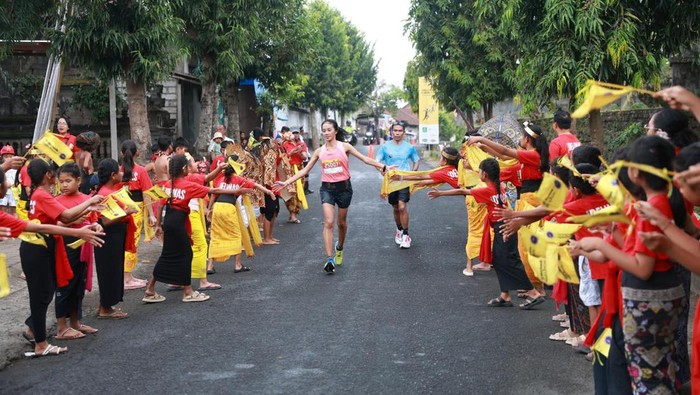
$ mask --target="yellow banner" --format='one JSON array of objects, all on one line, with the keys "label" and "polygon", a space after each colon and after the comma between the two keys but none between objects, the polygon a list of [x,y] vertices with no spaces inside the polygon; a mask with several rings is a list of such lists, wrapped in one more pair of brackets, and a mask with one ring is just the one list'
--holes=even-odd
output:
[{"label": "yellow banner", "polygon": [[544,173],[542,182],[536,194],[537,198],[541,201],[542,206],[555,211],[562,209],[568,193],[568,188],[562,181],[555,176],[548,173]]},{"label": "yellow banner", "polygon": [[439,125],[439,107],[434,95],[433,88],[427,79],[423,77],[419,77],[419,125]]},{"label": "yellow banner", "polygon": [[460,188],[472,188],[481,183],[481,180],[477,171],[467,169],[464,165],[465,160],[463,159],[459,161],[458,168],[458,184]]},{"label": "yellow banner", "polygon": [[617,222],[630,224],[631,220],[616,206],[610,206],[591,214],[576,216],[572,216],[567,219],[568,222],[580,224],[586,227],[589,227],[600,224],[613,222]]},{"label": "yellow banner", "polygon": [[8,274],[6,263],[6,258],[5,254],[0,253],[0,298],[6,297],[10,294],[10,290]]},{"label": "yellow banner", "polygon": [[126,214],[117,203],[117,201],[110,195],[101,203],[106,207],[101,212],[102,215],[110,220],[114,220],[126,216]]},{"label": "yellow banner", "polygon": [[47,130],[44,134],[34,145],[34,146],[60,166],[72,157],[72,150],[52,133]]},{"label": "yellow banner", "polygon": [[474,172],[478,172],[480,163],[484,160],[488,158],[492,158],[497,160],[499,164],[502,173],[504,169],[518,164],[518,161],[514,159],[504,160],[497,158],[491,156],[476,145],[468,145],[464,143],[461,149],[461,154],[468,162],[471,168]]},{"label": "yellow banner", "polygon": [[165,192],[162,187],[158,185],[154,185],[153,187],[146,191],[144,191],[144,195],[146,195],[150,197],[153,202],[163,199],[169,198],[168,197],[168,196]]},{"label": "yellow banner", "polygon": [[574,284],[579,284],[579,279],[576,273],[575,265],[569,252],[567,246],[559,246],[556,250],[556,262],[558,270],[558,278],[569,283]]},{"label": "yellow banner", "polygon": [[547,244],[545,235],[535,226],[528,227],[526,226],[520,229],[518,234],[523,240],[524,245],[528,254],[538,257],[544,257],[546,253]]},{"label": "yellow banner", "polygon": [[135,202],[131,199],[129,190],[126,185],[119,190],[111,194],[112,197],[124,205],[137,211],[140,211],[140,206]]},{"label": "yellow banner", "polygon": [[622,212],[625,206],[626,195],[618,180],[614,174],[604,174],[599,180],[596,186],[597,191],[613,206],[617,207]]},{"label": "yellow banner", "polygon": [[262,245],[262,236],[259,229],[256,217],[254,214],[251,201],[249,195],[243,195],[242,200],[244,206],[248,217],[249,227],[253,240],[256,246]]}]

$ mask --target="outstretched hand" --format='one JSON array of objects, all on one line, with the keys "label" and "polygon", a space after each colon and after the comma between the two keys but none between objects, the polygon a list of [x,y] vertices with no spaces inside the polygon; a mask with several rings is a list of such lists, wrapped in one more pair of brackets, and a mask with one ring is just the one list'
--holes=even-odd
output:
[{"label": "outstretched hand", "polygon": [[98,231],[98,224],[91,224],[80,228],[79,232],[80,238],[86,241],[95,246],[100,247],[104,244],[104,240],[98,236],[104,236],[105,234],[101,228],[101,226]]},{"label": "outstretched hand", "polygon": [[6,240],[11,237],[11,229],[7,227],[0,227],[0,241]]},{"label": "outstretched hand", "polygon": [[674,86],[657,92],[654,96],[655,98],[659,98],[665,101],[672,109],[681,109],[687,111],[692,111],[694,107],[700,106],[700,98],[685,88],[680,86]]},{"label": "outstretched hand", "polygon": [[432,188],[427,194],[429,199],[432,200],[434,200],[442,196],[442,191],[441,191],[436,188]]},{"label": "outstretched hand", "polygon": [[510,219],[504,220],[504,222],[500,229],[500,233],[501,233],[505,241],[507,241],[509,237],[517,233],[520,228],[525,224],[524,219],[520,218],[514,218]]},{"label": "outstretched hand", "polygon": [[665,235],[661,233],[657,232],[640,232],[639,236],[646,246],[650,249],[657,252],[667,252],[670,248],[672,244],[669,238]]},{"label": "outstretched hand", "polygon": [[271,189],[273,191],[271,192],[277,193],[283,189],[287,187],[288,186],[284,183],[286,182],[278,181],[276,182],[275,182]]}]

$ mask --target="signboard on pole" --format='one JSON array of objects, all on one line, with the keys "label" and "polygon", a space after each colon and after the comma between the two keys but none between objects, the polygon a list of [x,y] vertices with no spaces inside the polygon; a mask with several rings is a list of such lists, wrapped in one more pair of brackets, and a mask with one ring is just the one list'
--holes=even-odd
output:
[{"label": "signboard on pole", "polygon": [[419,134],[418,139],[420,144],[439,144],[439,107],[435,97],[433,89],[428,80],[423,77],[419,77]]}]

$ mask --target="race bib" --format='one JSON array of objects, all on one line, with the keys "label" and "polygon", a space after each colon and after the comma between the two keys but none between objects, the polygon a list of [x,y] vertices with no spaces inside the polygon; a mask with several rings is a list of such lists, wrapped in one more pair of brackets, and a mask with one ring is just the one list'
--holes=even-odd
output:
[{"label": "race bib", "polygon": [[339,159],[332,159],[328,160],[323,160],[322,163],[323,173],[326,174],[337,174],[342,172],[343,170],[341,163]]}]

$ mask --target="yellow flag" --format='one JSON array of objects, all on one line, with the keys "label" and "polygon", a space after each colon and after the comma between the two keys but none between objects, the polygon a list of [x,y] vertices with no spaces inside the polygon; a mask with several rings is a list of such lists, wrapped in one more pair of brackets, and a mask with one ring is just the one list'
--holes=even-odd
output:
[{"label": "yellow flag", "polygon": [[542,205],[548,209],[557,211],[562,209],[568,193],[568,188],[560,179],[549,173],[544,173],[542,182],[536,194],[537,198],[541,201]]},{"label": "yellow flag", "polygon": [[[528,259],[529,263],[531,266],[536,277],[546,284],[550,285],[554,284],[557,280],[557,276],[558,272],[557,267],[557,262],[549,260],[548,256],[537,257],[529,254]],[[556,246],[550,244],[549,249],[556,249]]]},{"label": "yellow flag", "polygon": [[581,225],[576,224],[556,223],[558,222],[545,221],[543,225],[542,230],[546,238],[547,242],[558,244],[562,244],[567,243],[569,239],[571,239],[572,235],[578,231],[581,227]]},{"label": "yellow flag", "polygon": [[9,281],[6,263],[6,258],[5,254],[0,253],[0,298],[6,297],[10,294],[10,290]]},{"label": "yellow flag", "polygon": [[609,173],[603,175],[599,180],[596,186],[597,191],[613,206],[617,207],[622,212],[625,206],[625,197],[626,195],[624,190],[615,176]]},{"label": "yellow flag", "polygon": [[[303,209],[307,210],[308,208],[308,203],[305,195],[302,178],[299,178],[296,182],[296,191],[298,200],[301,202]],[[298,171],[298,168],[296,164],[292,167],[295,175]]]},{"label": "yellow flag", "polygon": [[254,242],[256,246],[262,245],[262,236],[259,229],[258,225],[257,220],[254,214],[251,201],[249,195],[243,195],[242,200],[244,206],[248,217],[249,227]]},{"label": "yellow flag", "polygon": [[568,155],[562,155],[558,160],[558,164],[563,167],[571,171],[573,175],[579,177],[582,175],[576,169]]},{"label": "yellow flag", "polygon": [[119,190],[111,194],[112,197],[124,205],[137,211],[141,210],[140,209],[139,205],[131,199],[130,194],[128,187],[124,186]]},{"label": "yellow flag", "polygon": [[535,227],[522,227],[519,231],[520,238],[522,237],[524,245],[528,254],[538,257],[544,257],[546,253],[547,244],[545,235]]},{"label": "yellow flag", "polygon": [[[465,143],[462,148],[463,155],[467,160],[472,170],[477,171],[481,162],[488,158],[493,158],[488,154],[476,145],[468,145]],[[519,163],[516,159],[503,160],[498,158],[494,158],[495,159],[497,160],[501,169],[502,170],[507,167],[513,166]]]},{"label": "yellow flag", "polygon": [[34,145],[34,146],[60,166],[72,157],[73,154],[70,148],[54,135],[54,134],[47,130],[44,134]]},{"label": "yellow flag", "polygon": [[165,199],[169,197],[165,192],[162,187],[158,185],[154,185],[153,187],[146,191],[144,191],[144,194],[150,197],[153,202],[163,199]]},{"label": "yellow flag", "polygon": [[246,169],[246,165],[235,161],[234,162],[233,158],[229,158],[227,164],[232,167],[236,175],[239,175],[243,173]]},{"label": "yellow flag", "polygon": [[591,111],[603,108],[605,106],[637,90],[632,87],[621,86],[597,82],[598,81],[589,80],[584,88],[578,93],[586,96],[581,106],[574,111],[571,115],[574,118],[581,118],[587,115]]},{"label": "yellow flag", "polygon": [[462,188],[471,188],[481,183],[481,180],[479,176],[478,172],[470,169],[466,169],[464,165],[464,160],[460,160],[458,166],[458,185]]},{"label": "yellow flag", "polygon": [[101,203],[106,207],[100,212],[103,216],[111,220],[114,220],[123,217],[127,215],[119,206],[114,198],[110,195]]},{"label": "yellow flag", "polygon": [[406,188],[411,188],[411,193],[421,188],[416,188],[414,185],[422,181],[418,180],[392,180],[392,176],[401,176],[418,175],[425,176],[437,170],[444,168],[444,166],[435,169],[423,171],[405,171],[392,169],[386,172],[383,179],[380,195],[383,199],[391,193]]},{"label": "yellow flag", "polygon": [[609,206],[592,214],[589,214],[577,216],[572,216],[567,218],[567,222],[581,224],[586,227],[589,227],[600,224],[614,222],[631,224],[631,220],[616,206]]},{"label": "yellow flag", "polygon": [[74,242],[69,244],[68,243],[68,247],[72,249],[76,249],[82,246],[85,242],[85,240],[81,239],[79,239]]},{"label": "yellow flag", "polygon": [[612,341],[612,332],[611,328],[605,328],[601,334],[593,345],[591,349],[596,352],[607,358],[608,357]]},{"label": "yellow flag", "polygon": [[579,284],[579,279],[576,273],[576,271],[572,257],[571,257],[567,246],[558,246],[556,250],[557,262],[558,274],[558,278],[562,279],[562,280],[572,284]]}]

